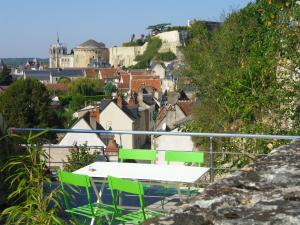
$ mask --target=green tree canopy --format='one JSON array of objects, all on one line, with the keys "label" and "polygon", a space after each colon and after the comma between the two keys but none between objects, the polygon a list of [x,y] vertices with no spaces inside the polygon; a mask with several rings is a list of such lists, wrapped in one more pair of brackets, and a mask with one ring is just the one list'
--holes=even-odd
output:
[{"label": "green tree canopy", "polygon": [[170,23],[162,23],[154,25],[149,25],[147,28],[147,29],[152,31],[150,32],[156,34],[159,33],[166,31],[169,26],[172,24]]},{"label": "green tree canopy", "polygon": [[116,91],[116,87],[112,82],[108,82],[104,87],[104,91],[105,95],[110,97],[112,93]]},{"label": "green tree canopy", "polygon": [[2,71],[0,71],[0,85],[7,86],[5,85],[10,85],[12,82],[12,76],[10,74],[10,69],[8,69],[8,68],[6,65],[4,66]]},{"label": "green tree canopy", "polygon": [[69,89],[71,94],[79,94],[83,96],[91,96],[96,95],[102,92],[103,90],[103,84],[102,80],[97,79],[79,78],[77,79],[72,81]]},{"label": "green tree canopy", "polygon": [[39,127],[44,128],[60,126],[60,122],[55,112],[50,105],[51,101],[49,93],[44,85],[37,80],[27,79],[25,80],[19,80],[10,85],[4,93],[0,95],[0,111],[4,118],[5,122],[8,127]]},{"label": "green tree canopy", "polygon": [[[203,23],[199,22],[193,24],[189,31],[190,40],[184,51],[187,66],[183,72],[191,80],[190,84],[196,85],[200,102],[199,106],[195,109],[194,114],[195,121],[188,126],[188,130],[207,132],[265,133],[282,134],[293,133],[300,129],[293,117],[296,108],[299,103],[299,85],[296,77],[296,69],[299,65],[299,51],[295,51],[295,46],[299,46],[299,28],[296,24],[300,21],[299,6],[295,1],[273,1],[259,0],[255,3],[251,3],[243,9],[228,16],[219,29],[210,34]],[[249,154],[256,152],[264,153],[268,152],[267,141],[253,141],[249,140],[241,142],[232,139],[225,145],[219,145],[220,149],[241,151],[241,147],[246,148]],[[234,165],[241,165],[248,161],[236,158]],[[227,156],[222,158],[221,162],[228,160]]]}]

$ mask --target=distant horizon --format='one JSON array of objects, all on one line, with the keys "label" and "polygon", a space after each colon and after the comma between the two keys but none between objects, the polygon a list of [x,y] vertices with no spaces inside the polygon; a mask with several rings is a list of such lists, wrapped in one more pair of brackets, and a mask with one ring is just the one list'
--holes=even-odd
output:
[{"label": "distant horizon", "polygon": [[0,13],[0,21],[5,21],[2,25],[2,29],[6,32],[0,36],[0,58],[40,58],[44,59],[49,58],[48,54],[50,45],[56,42],[58,32],[61,43],[66,44],[68,51],[89,39],[93,39],[98,42],[103,42],[109,48],[115,46],[119,46],[124,42],[128,42],[133,33],[138,37],[142,34],[148,34],[146,28],[150,25],[167,22],[172,24],[172,26],[186,26],[188,20],[195,19],[213,21],[221,21],[221,17],[234,10],[239,10],[254,0],[230,0],[224,1],[212,0],[208,2],[203,2],[196,0],[178,1],[166,0],[162,1],[154,0],[148,4],[135,0],[126,1],[116,0],[102,2],[95,0],[82,1],[78,0],[69,1],[63,0],[55,0],[42,2],[35,0],[21,1],[23,0],[4,0],[1,5],[4,10]]}]

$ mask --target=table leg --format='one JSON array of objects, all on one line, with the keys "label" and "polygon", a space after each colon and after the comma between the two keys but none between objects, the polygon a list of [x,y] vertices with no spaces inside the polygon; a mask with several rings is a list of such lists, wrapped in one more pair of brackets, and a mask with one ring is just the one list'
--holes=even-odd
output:
[{"label": "table leg", "polygon": [[176,187],[178,194],[180,202],[181,200],[182,202],[182,197],[180,188],[180,184],[177,184]]},{"label": "table leg", "polygon": [[[91,183],[97,198],[97,203],[102,203],[101,197],[102,197],[103,192],[106,182],[106,178],[104,178],[102,182],[100,183],[102,183],[101,187],[99,191],[98,190],[94,181],[92,180],[94,179],[91,179]],[[95,218],[92,218],[91,223],[90,221],[90,225],[94,225],[95,223]],[[109,222],[108,218],[109,219],[106,215],[106,218]]]}]

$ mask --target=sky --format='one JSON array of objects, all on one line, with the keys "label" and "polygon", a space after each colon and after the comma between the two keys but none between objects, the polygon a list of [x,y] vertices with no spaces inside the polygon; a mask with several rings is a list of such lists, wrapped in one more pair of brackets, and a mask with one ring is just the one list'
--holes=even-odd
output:
[{"label": "sky", "polygon": [[67,45],[68,51],[89,39],[93,39],[97,41],[105,43],[107,47],[119,46],[124,42],[128,42],[133,33],[138,37],[142,34],[148,34],[146,28],[150,25],[167,22],[173,25],[186,25],[189,19],[194,19],[220,21],[225,14],[229,13],[233,10],[237,10],[246,6],[251,0],[151,0],[147,1],[139,0],[25,0],[1,0],[0,23],[0,58],[29,57],[48,58],[48,53],[49,45],[56,42],[57,31],[61,42]]}]

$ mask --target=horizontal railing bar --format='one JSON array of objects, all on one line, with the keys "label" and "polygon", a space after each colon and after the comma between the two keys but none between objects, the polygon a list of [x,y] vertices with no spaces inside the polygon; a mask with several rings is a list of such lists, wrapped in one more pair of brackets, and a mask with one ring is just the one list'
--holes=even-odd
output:
[{"label": "horizontal railing bar", "polygon": [[55,129],[33,128],[11,128],[10,127],[9,132],[29,132],[27,131],[36,132],[41,132],[47,130],[50,132],[55,133],[89,133],[106,134],[110,134],[139,135],[157,135],[180,136],[185,136],[208,137],[222,137],[227,138],[243,138],[266,139],[285,139],[287,140],[300,139],[300,136],[294,135],[291,136],[287,135],[276,135],[254,134],[244,134],[222,133],[210,133],[188,132],[178,132],[156,131],[137,131],[115,130],[95,130],[73,129]]}]

